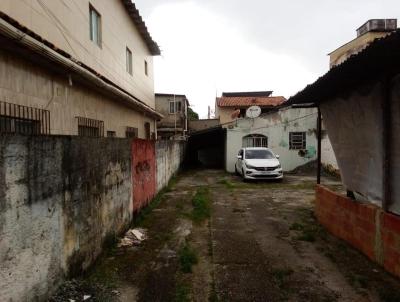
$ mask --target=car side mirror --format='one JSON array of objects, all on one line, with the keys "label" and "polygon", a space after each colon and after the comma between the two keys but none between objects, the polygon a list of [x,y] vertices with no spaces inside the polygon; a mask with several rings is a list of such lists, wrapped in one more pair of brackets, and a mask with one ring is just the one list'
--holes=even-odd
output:
[{"label": "car side mirror", "polygon": [[237,155],[238,160],[239,159],[243,159],[242,155]]},{"label": "car side mirror", "polygon": [[278,160],[279,158],[281,157],[277,154],[275,155]]}]

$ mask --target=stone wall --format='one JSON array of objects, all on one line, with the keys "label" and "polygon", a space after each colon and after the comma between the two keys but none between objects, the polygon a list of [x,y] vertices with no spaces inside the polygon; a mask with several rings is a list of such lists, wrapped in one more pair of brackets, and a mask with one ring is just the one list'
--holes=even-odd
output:
[{"label": "stone wall", "polygon": [[368,203],[361,203],[336,193],[322,186],[318,186],[316,190],[316,206],[315,211],[319,222],[323,225],[334,235],[346,241],[374,261],[382,265],[388,271],[400,278],[400,217],[391,213],[385,212],[378,206]]},{"label": "stone wall", "polygon": [[[0,136],[0,301],[45,301],[48,296],[65,278],[79,274],[87,269],[100,254],[107,239],[124,231],[131,223],[134,211],[138,211],[148,203],[155,193],[168,183],[169,177],[179,168],[183,150],[182,144],[173,142],[160,142],[112,138],[97,139],[65,136],[30,137],[16,136]],[[156,167],[155,152],[164,162],[156,161],[163,174],[155,172]],[[146,180],[144,190],[137,185]],[[146,170],[148,160],[151,162]]]}]

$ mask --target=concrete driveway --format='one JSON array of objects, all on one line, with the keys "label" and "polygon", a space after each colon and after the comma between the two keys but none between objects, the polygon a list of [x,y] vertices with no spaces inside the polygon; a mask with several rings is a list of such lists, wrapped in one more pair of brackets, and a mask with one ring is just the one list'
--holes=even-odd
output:
[{"label": "concrete driveway", "polygon": [[[148,230],[148,238],[142,245],[128,249],[113,248],[98,263],[87,277],[77,280],[79,289],[91,293],[93,300],[102,301],[400,301],[400,283],[358,252],[331,236],[318,224],[313,215],[315,178],[310,176],[286,176],[282,183],[268,182],[257,182],[243,183],[238,177],[216,170],[184,171],[156,201],[151,212],[147,211],[136,224]],[[340,183],[334,180],[325,178],[322,182],[336,190],[342,190]],[[68,298],[68,285],[58,296]]]}]

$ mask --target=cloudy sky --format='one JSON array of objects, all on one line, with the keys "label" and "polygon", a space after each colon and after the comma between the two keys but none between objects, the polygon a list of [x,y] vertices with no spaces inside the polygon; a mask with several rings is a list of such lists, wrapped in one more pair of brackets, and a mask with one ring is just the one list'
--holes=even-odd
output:
[{"label": "cloudy sky", "polygon": [[246,0],[134,0],[156,42],[160,45],[162,56],[155,59],[155,92],[186,94],[194,110],[198,112],[202,118],[206,117],[209,104],[213,109],[216,94],[220,95],[222,91],[240,91],[273,90],[275,95],[291,96],[308,84],[314,81],[328,70],[329,60],[327,54],[356,36],[355,30],[370,18],[400,18],[400,0],[392,0]]}]

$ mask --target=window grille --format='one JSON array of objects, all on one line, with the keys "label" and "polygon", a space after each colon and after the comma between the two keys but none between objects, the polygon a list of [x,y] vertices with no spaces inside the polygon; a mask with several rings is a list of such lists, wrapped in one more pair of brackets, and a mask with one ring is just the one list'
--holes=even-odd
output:
[{"label": "window grille", "polygon": [[107,131],[107,137],[116,137],[116,132],[114,131]]},{"label": "window grille", "polygon": [[175,112],[180,112],[181,110],[181,102],[179,101],[170,101],[169,104],[169,110],[170,114],[177,113]]},{"label": "window grille", "polygon": [[243,138],[242,143],[243,147],[268,147],[268,137],[258,134],[251,134],[253,135],[248,135],[244,137]]},{"label": "window grille", "polygon": [[78,123],[78,134],[79,136],[92,137],[103,137],[104,135],[104,122],[100,120],[98,120],[82,117],[77,117]]},{"label": "window grille", "polygon": [[289,135],[289,148],[293,150],[307,149],[306,148],[306,132],[290,132]]},{"label": "window grille", "polygon": [[138,128],[132,127],[127,127],[126,130],[126,137],[129,138],[137,138],[138,136]]},{"label": "window grille", "polygon": [[0,102],[0,133],[5,134],[39,135],[50,134],[50,111],[26,106],[25,106],[4,102]]}]

